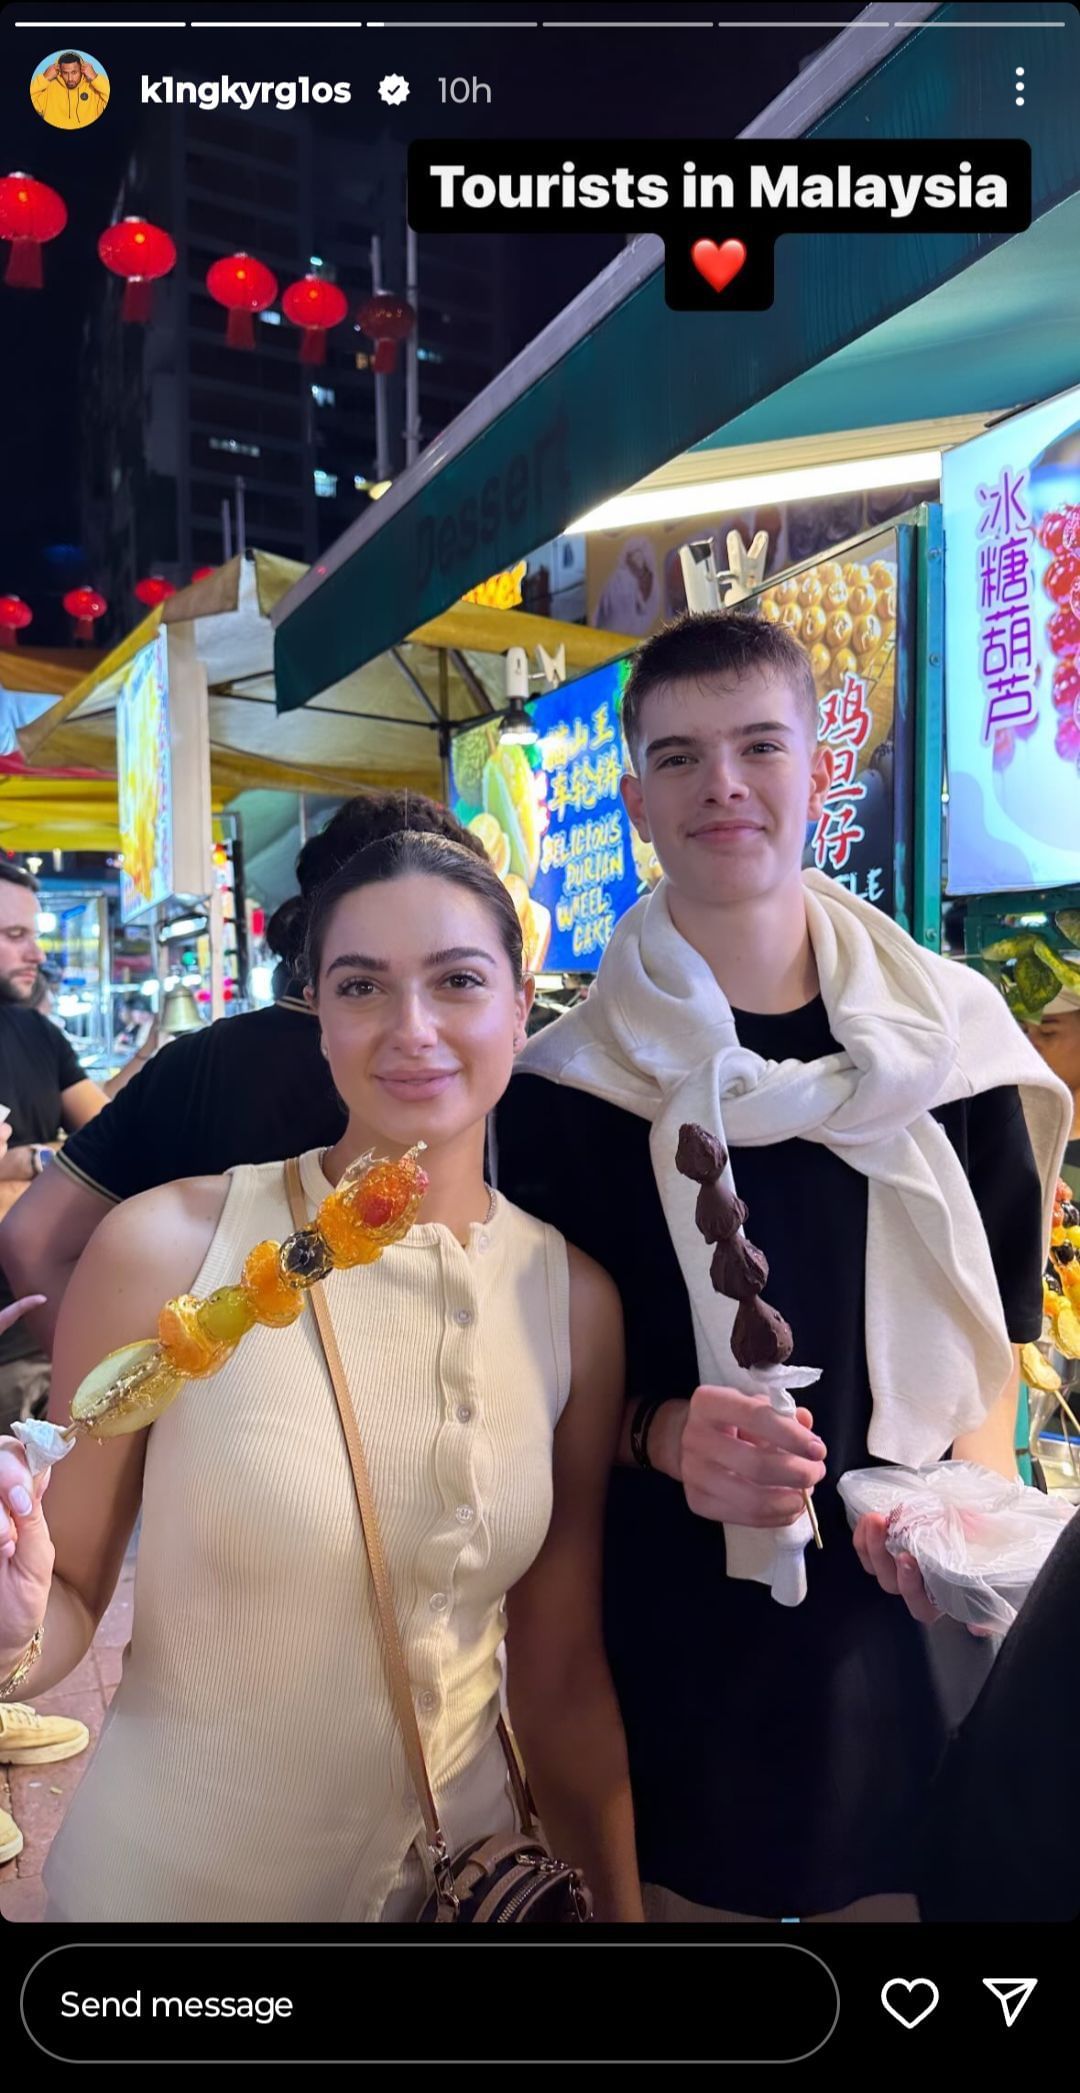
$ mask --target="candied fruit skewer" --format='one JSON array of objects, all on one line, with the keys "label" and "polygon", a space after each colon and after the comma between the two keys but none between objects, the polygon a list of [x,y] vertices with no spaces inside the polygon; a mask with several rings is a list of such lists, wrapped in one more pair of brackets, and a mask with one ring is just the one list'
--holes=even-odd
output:
[{"label": "candied fruit skewer", "polygon": [[245,1334],[257,1323],[274,1328],[288,1327],[304,1312],[306,1290],[336,1269],[348,1269],[374,1261],[413,1226],[429,1182],[417,1159],[426,1145],[420,1142],[396,1162],[377,1160],[369,1153],[348,1166],[336,1188],[323,1199],[313,1222],[281,1242],[259,1242],[247,1256],[239,1284],[219,1288],[205,1300],[189,1293],[167,1301],[159,1316],[157,1339],[130,1344],[109,1355],[80,1385],[72,1401],[72,1426],[58,1429],[52,1456],[39,1451],[43,1464],[69,1450],[75,1431],[101,1438],[133,1432],[154,1421],[175,1398],[186,1380],[209,1378],[223,1366]]}]

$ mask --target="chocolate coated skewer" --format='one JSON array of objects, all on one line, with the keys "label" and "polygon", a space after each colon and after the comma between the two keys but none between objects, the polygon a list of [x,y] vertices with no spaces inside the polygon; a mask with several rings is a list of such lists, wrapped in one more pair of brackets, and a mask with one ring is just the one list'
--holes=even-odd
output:
[{"label": "chocolate coated skewer", "polygon": [[[767,1258],[743,1233],[749,1208],[720,1181],[728,1161],[727,1151],[717,1137],[693,1122],[680,1127],[676,1156],[677,1171],[700,1185],[694,1223],[706,1242],[716,1247],[709,1271],[714,1291],[739,1302],[731,1337],[732,1355],[743,1370],[783,1365],[790,1360],[794,1345],[793,1332],[783,1317],[761,1298],[769,1270]],[[824,1544],[809,1491],[801,1493],[818,1550]]]}]

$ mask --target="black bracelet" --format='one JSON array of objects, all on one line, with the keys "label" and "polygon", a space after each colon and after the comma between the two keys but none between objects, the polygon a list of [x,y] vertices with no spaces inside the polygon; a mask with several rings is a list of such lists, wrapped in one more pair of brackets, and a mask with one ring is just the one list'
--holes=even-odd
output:
[{"label": "black bracelet", "polygon": [[648,1437],[655,1417],[662,1404],[662,1399],[645,1398],[638,1404],[631,1426],[630,1443],[633,1459],[641,1469],[651,1471],[653,1467],[648,1451]]}]

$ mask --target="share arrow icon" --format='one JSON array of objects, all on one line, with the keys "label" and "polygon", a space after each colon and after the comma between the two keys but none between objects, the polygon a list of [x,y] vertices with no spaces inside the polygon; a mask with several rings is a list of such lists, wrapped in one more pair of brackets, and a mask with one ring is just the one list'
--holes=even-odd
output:
[{"label": "share arrow icon", "polygon": [[1013,2026],[1036,1988],[1039,1979],[1015,1979],[983,1979],[984,1986],[999,2000],[1008,2029]]}]

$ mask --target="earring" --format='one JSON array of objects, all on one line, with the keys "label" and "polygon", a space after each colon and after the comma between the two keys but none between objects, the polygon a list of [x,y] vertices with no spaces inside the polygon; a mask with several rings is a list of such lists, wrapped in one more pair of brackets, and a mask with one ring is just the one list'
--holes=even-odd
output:
[{"label": "earring", "polygon": [[320,1038],[319,1046],[319,1050],[323,1058],[328,1061],[329,1058],[324,1038]]}]

